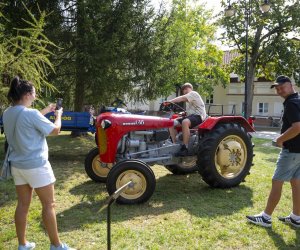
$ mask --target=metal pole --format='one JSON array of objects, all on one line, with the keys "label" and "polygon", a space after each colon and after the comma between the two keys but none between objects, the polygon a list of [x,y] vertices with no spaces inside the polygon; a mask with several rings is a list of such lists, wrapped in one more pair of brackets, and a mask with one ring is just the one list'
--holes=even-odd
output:
[{"label": "metal pole", "polygon": [[245,84],[244,103],[244,116],[247,120],[248,116],[248,90],[249,86],[248,81],[248,32],[249,22],[250,16],[251,0],[248,1],[250,2],[245,2],[245,21],[246,39],[245,64]]},{"label": "metal pole", "polygon": [[111,211],[110,207],[113,203],[121,194],[123,192],[129,187],[133,187],[134,185],[133,181],[130,181],[115,191],[109,198],[104,206],[101,207],[99,211],[103,211],[106,207],[107,209],[107,250],[111,250]]},{"label": "metal pole", "polygon": [[111,250],[111,209],[110,207],[114,200],[111,200],[111,202],[109,202],[107,209],[107,250]]}]

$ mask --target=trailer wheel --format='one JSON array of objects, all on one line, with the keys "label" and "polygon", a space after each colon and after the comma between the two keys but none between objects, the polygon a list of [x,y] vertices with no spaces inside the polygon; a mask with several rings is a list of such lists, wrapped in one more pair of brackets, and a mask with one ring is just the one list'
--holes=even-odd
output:
[{"label": "trailer wheel", "polygon": [[156,183],[155,177],[153,172],[149,166],[145,163],[141,161],[137,160],[123,160],[125,161],[118,162],[111,170],[108,175],[106,185],[109,195],[111,195],[118,189],[130,181],[134,184],[130,187],[129,187],[118,197],[116,201],[121,204],[134,204],[146,202],[152,195],[155,189]]},{"label": "trailer wheel", "polygon": [[197,156],[185,156],[187,157],[183,157],[181,163],[172,165],[165,166],[167,169],[175,175],[181,175],[193,173],[197,171],[198,171],[197,160]]},{"label": "trailer wheel", "polygon": [[203,180],[212,187],[223,188],[230,188],[239,185],[249,173],[252,164],[253,156],[253,147],[249,133],[242,127],[238,124],[230,123],[232,124],[222,124],[211,131],[207,134],[199,141],[198,160],[199,173],[201,174]]},{"label": "trailer wheel", "polygon": [[98,147],[96,147],[89,151],[90,152],[86,155],[85,162],[85,170],[87,174],[92,180],[96,182],[100,182],[105,183],[107,179],[107,176],[113,164],[109,164],[101,162],[99,156],[99,151]]}]

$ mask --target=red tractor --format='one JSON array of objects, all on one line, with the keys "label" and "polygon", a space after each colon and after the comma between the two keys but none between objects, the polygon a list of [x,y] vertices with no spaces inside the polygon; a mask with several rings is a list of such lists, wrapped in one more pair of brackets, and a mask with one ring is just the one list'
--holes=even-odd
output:
[{"label": "red tractor", "polygon": [[[250,133],[255,131],[246,119],[241,116],[231,116],[209,117],[198,126],[191,129],[191,135],[189,143],[189,156],[179,157],[174,156],[179,151],[182,134],[179,130],[177,137],[178,144],[173,144],[170,138],[168,128],[177,124],[176,118],[178,115],[173,115],[169,118],[132,114],[124,112],[113,112],[110,108],[107,112],[101,113],[96,119],[96,139],[97,147],[91,150],[85,158],[85,170],[91,179],[98,182],[105,182],[109,195],[130,181],[134,182],[118,197],[117,202],[127,204],[141,203],[147,201],[152,195],[155,189],[156,182],[154,174],[150,166],[156,164],[163,165],[174,174],[185,174],[198,171],[206,183],[213,187],[220,188],[229,188],[239,185],[249,173],[253,158],[253,147]],[[178,104],[171,104],[168,109],[176,112]],[[167,109],[162,105],[161,110]]]}]

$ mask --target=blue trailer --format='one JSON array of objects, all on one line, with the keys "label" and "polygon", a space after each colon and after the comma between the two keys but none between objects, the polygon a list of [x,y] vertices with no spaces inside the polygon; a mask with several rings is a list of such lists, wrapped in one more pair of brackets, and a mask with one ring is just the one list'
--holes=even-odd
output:
[{"label": "blue trailer", "polygon": [[[95,125],[95,120],[93,116],[88,112],[80,112],[64,111],[61,118],[62,122],[62,125],[61,130],[64,131],[69,131],[88,132],[95,133],[96,130]],[[49,113],[44,116],[50,120],[50,121],[54,122],[55,120],[54,112]]]},{"label": "blue trailer", "polygon": [[[95,125],[95,120],[93,116],[88,112],[80,112],[64,111],[62,117],[62,125],[61,130],[64,131],[69,131],[88,132],[95,133],[96,130]],[[51,121],[54,122],[55,119],[54,112],[49,113],[44,116]],[[3,133],[3,123],[2,116],[0,116],[0,125],[1,133]]]},{"label": "blue trailer", "polygon": [[[95,133],[96,131],[95,121],[95,117],[88,112],[82,112],[64,111],[62,115],[62,125],[61,130],[64,131],[69,131],[88,132]],[[115,107],[102,107],[101,112],[100,110],[101,113],[106,112],[113,112],[117,113],[130,114],[126,109]],[[54,112],[49,113],[44,116],[52,122],[56,121],[55,120]],[[3,125],[2,114],[0,117],[0,128],[2,134],[3,132]]]}]

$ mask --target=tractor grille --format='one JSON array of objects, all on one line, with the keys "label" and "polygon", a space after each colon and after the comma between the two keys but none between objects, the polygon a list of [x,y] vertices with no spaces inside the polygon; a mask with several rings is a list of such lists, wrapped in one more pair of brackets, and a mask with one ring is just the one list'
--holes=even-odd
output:
[{"label": "tractor grille", "polygon": [[105,130],[102,127],[98,127],[98,139],[100,150],[100,154],[105,154],[107,150],[107,138]]}]

